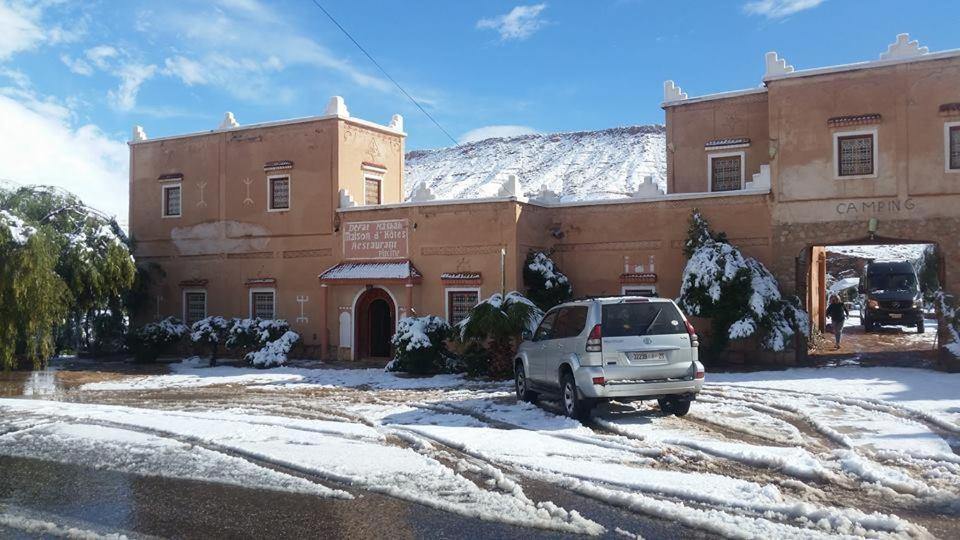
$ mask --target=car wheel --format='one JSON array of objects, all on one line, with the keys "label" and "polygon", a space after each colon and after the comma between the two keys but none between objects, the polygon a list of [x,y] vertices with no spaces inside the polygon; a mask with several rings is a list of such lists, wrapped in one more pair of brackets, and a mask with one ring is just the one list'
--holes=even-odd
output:
[{"label": "car wheel", "polygon": [[536,401],[538,394],[529,390],[528,383],[522,363],[517,363],[515,370],[515,387],[517,399],[525,402],[532,403]]},{"label": "car wheel", "polygon": [[580,397],[574,377],[569,372],[563,375],[561,382],[561,402],[565,414],[569,417],[580,420],[584,420],[589,418],[591,409],[590,402]]},{"label": "car wheel", "polygon": [[924,321],[922,320],[918,322],[916,327],[917,331],[919,334],[923,334],[925,332],[925,328]]},{"label": "car wheel", "polygon": [[691,403],[690,400],[671,398],[664,399],[659,399],[658,403],[662,414],[668,415],[685,416],[689,411]]}]

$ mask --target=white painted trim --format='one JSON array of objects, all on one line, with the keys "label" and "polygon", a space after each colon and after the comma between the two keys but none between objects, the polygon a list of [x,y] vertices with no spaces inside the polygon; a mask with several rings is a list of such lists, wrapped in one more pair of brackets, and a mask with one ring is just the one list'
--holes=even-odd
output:
[{"label": "white painted trim", "polygon": [[325,120],[339,119],[345,122],[373,129],[394,135],[405,137],[408,134],[401,130],[394,129],[384,125],[354,117],[346,117],[330,114],[289,119],[252,124],[248,124],[234,128],[212,130],[147,139],[140,141],[128,141],[128,146],[151,143],[159,141],[174,140],[225,133],[236,132],[303,123]]},{"label": "white painted trim", "polygon": [[637,290],[643,290],[651,292],[655,295],[657,294],[657,290],[656,286],[652,285],[640,285],[622,284],[621,291],[621,295],[626,295],[628,289]]},{"label": "white painted trim", "polygon": [[[878,128],[871,128],[871,129],[851,131],[837,131],[833,132],[833,176],[835,180],[868,179],[878,177]],[[840,176],[839,171],[839,138],[844,137],[857,136],[872,135],[873,141],[873,173],[869,175],[864,175]]]},{"label": "white painted trim", "polygon": [[477,306],[482,299],[481,294],[481,287],[476,286],[474,287],[444,287],[445,320],[450,324],[450,317],[449,294],[451,292],[477,292]]},{"label": "white painted trim", "polygon": [[661,103],[661,108],[673,107],[716,100],[732,98],[749,95],[767,93],[767,88],[762,86],[761,87],[710,94],[674,101]]},{"label": "white painted trim", "polygon": [[[267,186],[267,212],[287,212],[291,210],[293,201],[292,186],[292,174],[287,173],[283,174],[278,174],[268,175],[266,184]],[[272,198],[272,179],[286,178],[288,182],[288,208],[272,208],[273,201]]]},{"label": "white painted trim", "polygon": [[[184,206],[184,193],[182,189],[182,181],[178,181],[175,183],[169,183],[161,184],[161,218],[165,219],[168,218],[181,218]],[[179,189],[180,197],[180,213],[176,214],[166,214],[167,206],[167,191],[174,188]]]},{"label": "white painted trim", "polygon": [[960,57],[960,49],[949,50],[933,53],[928,53],[918,56],[906,58],[899,58],[887,60],[878,60],[802,70],[798,70],[784,74],[767,76],[763,77],[763,82],[767,82],[784,79],[803,77],[866,69],[885,67],[893,65],[908,63]]},{"label": "white painted trim", "polygon": [[552,203],[533,199],[521,201],[516,197],[494,197],[471,199],[450,199],[383,204],[377,207],[369,206],[342,207],[335,210],[339,213],[358,212],[366,211],[438,206],[477,204],[512,202],[546,208],[599,206],[604,205],[635,204],[648,204],[660,202],[683,200],[694,200],[724,197],[751,195],[767,195],[772,191],[768,188],[760,189],[744,189],[740,191],[673,193],[639,199],[630,197],[626,197],[615,199],[601,199],[581,201],[573,201]]},{"label": "white painted trim", "polygon": [[351,313],[351,338],[352,342],[351,351],[351,360],[356,360],[357,349],[356,336],[357,314],[356,312],[358,299],[368,290],[375,289],[381,289],[387,292],[394,304],[395,312],[395,325],[399,324],[400,314],[400,305],[392,292],[388,288],[379,286],[374,286],[370,288],[361,287],[352,302]]},{"label": "white painted trim", "polygon": [[746,165],[745,160],[745,151],[733,152],[727,152],[713,153],[708,150],[707,153],[707,182],[708,192],[713,193],[712,184],[712,177],[713,159],[736,156],[740,158],[740,187],[736,190],[725,190],[722,192],[739,192],[743,191],[745,184],[745,169]]},{"label": "white painted trim", "polygon": [[[383,175],[373,171],[368,170],[364,170],[363,178],[364,180],[364,197],[363,206],[381,206],[383,202],[383,195],[384,179]],[[366,198],[366,184],[367,180],[373,180],[379,182],[378,195],[378,202],[374,205],[367,203]]]},{"label": "white painted trim", "polygon": [[189,293],[203,293],[204,303],[204,318],[209,316],[208,309],[208,296],[206,288],[184,288],[181,296],[182,304],[182,320],[186,325],[187,317],[187,310],[186,295]]},{"label": "white painted trim", "polygon": [[269,292],[273,293],[273,319],[279,319],[277,309],[277,292],[275,287],[264,287],[260,288],[254,287],[249,289],[248,294],[248,318],[253,318],[253,294],[258,293]]},{"label": "white painted trim", "polygon": [[944,122],[944,167],[945,173],[960,173],[960,168],[956,169],[950,169],[950,129],[954,127],[960,127],[960,121],[956,121],[952,122]]}]

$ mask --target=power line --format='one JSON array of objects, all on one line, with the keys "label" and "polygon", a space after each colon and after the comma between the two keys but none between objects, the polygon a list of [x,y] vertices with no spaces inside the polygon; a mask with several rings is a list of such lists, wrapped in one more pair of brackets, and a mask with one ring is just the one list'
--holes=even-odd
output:
[{"label": "power line", "polygon": [[443,128],[441,124],[421,106],[419,102],[406,91],[354,37],[320,4],[318,0],[312,0],[313,4],[323,12],[343,34],[347,36],[360,51],[378,68],[380,72],[398,88],[403,95],[404,95],[452,141],[454,145],[458,144],[455,138],[451,136],[449,132]]}]

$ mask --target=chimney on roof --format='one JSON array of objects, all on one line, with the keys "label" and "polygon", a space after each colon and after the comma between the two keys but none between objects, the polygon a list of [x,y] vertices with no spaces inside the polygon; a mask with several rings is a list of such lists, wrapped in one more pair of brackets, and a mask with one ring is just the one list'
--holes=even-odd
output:
[{"label": "chimney on roof", "polygon": [[138,125],[134,125],[132,133],[132,141],[137,142],[146,141],[148,137],[143,127]]},{"label": "chimney on roof", "polygon": [[335,115],[339,117],[347,118],[350,116],[343,97],[339,96],[332,96],[329,100],[323,115]]}]

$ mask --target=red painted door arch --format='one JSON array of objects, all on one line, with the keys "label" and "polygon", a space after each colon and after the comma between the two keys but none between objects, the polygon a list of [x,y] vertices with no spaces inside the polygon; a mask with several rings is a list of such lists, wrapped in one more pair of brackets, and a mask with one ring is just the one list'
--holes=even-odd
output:
[{"label": "red painted door arch", "polygon": [[385,289],[373,287],[364,291],[356,301],[355,312],[355,333],[356,359],[377,358],[389,358],[392,354],[391,339],[395,331],[396,306],[390,294]]}]

